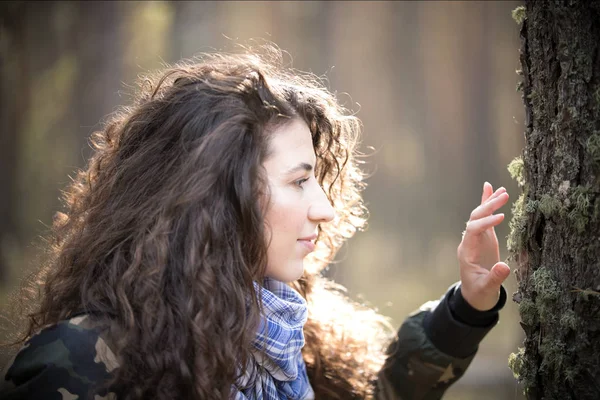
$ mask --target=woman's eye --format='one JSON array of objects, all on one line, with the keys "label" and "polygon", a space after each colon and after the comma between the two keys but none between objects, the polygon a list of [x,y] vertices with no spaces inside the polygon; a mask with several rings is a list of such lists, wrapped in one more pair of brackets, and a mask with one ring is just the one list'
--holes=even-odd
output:
[{"label": "woman's eye", "polygon": [[304,178],[297,180],[294,182],[296,186],[301,187],[302,187],[303,184],[307,181],[308,181],[308,178]]}]

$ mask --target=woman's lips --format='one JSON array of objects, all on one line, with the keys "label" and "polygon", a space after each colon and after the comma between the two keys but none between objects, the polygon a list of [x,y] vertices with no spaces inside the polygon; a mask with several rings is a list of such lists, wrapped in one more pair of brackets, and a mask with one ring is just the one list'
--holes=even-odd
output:
[{"label": "woman's lips", "polygon": [[311,240],[305,239],[300,239],[297,241],[301,244],[310,252],[314,251],[315,247],[315,245]]}]

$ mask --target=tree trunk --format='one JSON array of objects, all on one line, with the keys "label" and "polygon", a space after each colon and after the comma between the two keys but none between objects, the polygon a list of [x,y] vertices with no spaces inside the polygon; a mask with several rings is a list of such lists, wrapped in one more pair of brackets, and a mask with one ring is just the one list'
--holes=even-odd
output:
[{"label": "tree trunk", "polygon": [[522,326],[526,334],[523,348],[511,356],[509,363],[516,377],[523,385],[527,399],[600,399],[600,198],[600,49],[600,2],[566,0],[538,1],[528,0],[525,7],[520,7],[513,12],[515,19],[521,24],[521,55],[523,99],[526,111],[525,132],[525,146],[522,157],[515,159],[509,168],[522,189],[521,197],[514,203],[508,246],[511,260],[516,262],[516,274],[519,287],[513,298],[519,305]]}]

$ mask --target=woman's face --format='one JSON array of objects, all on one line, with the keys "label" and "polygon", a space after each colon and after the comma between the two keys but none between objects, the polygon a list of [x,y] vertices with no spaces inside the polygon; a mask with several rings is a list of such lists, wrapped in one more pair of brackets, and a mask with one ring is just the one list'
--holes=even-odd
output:
[{"label": "woman's face", "polygon": [[270,196],[270,202],[265,219],[268,244],[266,276],[279,281],[288,282],[298,279],[302,276],[304,259],[314,248],[314,241],[319,223],[331,221],[334,217],[334,210],[314,175],[316,158],[309,128],[302,120],[294,120],[274,130],[270,142],[270,155],[263,164],[267,174]]}]

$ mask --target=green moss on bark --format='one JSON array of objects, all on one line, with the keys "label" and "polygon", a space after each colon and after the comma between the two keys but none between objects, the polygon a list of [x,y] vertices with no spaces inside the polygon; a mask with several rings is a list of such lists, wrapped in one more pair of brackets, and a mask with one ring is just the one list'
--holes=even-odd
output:
[{"label": "green moss on bark", "polygon": [[527,214],[524,205],[526,194],[522,193],[514,203],[511,209],[512,213],[512,218],[509,224],[510,233],[507,238],[507,247],[510,252],[518,252],[523,248],[526,238]]},{"label": "green moss on bark", "polygon": [[524,163],[523,158],[520,156],[513,159],[509,164],[507,168],[509,173],[513,179],[517,182],[519,186],[524,186]]},{"label": "green moss on bark", "polygon": [[531,388],[535,387],[536,383],[535,379],[537,368],[534,364],[531,363],[527,357],[525,357],[525,349],[521,347],[516,353],[511,353],[509,356],[508,363],[509,367],[513,373],[513,375],[517,381],[523,384],[526,394]]},{"label": "green moss on bark", "polygon": [[538,209],[547,219],[555,215],[561,214],[563,211],[563,205],[560,200],[548,194],[543,194],[538,203]]},{"label": "green moss on bark", "polygon": [[596,131],[590,136],[586,142],[586,148],[597,167],[600,166],[600,132]]},{"label": "green moss on bark", "polygon": [[558,300],[561,294],[560,287],[557,281],[549,270],[545,267],[541,267],[532,274],[532,283],[535,294],[535,304],[540,323],[554,323],[557,317],[556,310]]},{"label": "green moss on bark", "polygon": [[528,326],[533,326],[539,323],[538,309],[535,303],[530,299],[523,299],[519,304],[519,313],[524,324]]},{"label": "green moss on bark", "polygon": [[590,220],[590,209],[591,203],[590,190],[590,186],[578,186],[574,188],[570,197],[570,202],[573,208],[568,212],[568,217],[578,233],[583,233]]},{"label": "green moss on bark", "polygon": [[519,25],[523,23],[525,21],[526,17],[526,8],[523,6],[519,6],[513,10],[512,13],[512,17]]}]

